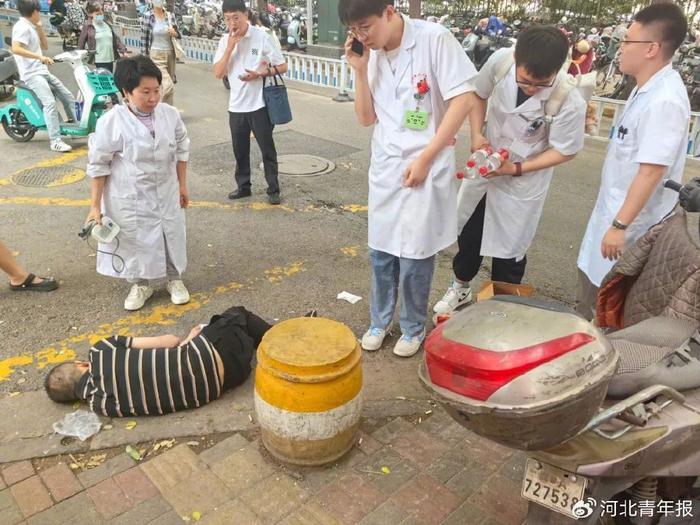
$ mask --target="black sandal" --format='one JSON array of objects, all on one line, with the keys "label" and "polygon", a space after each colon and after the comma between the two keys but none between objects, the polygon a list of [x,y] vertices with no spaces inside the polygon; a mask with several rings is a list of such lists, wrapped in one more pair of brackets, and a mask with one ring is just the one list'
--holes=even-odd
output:
[{"label": "black sandal", "polygon": [[36,277],[36,275],[30,273],[22,284],[17,285],[9,284],[11,291],[23,291],[27,290],[49,292],[47,291],[52,291],[58,288],[58,282],[51,277],[43,278],[39,277],[44,280],[39,283],[33,283],[33,281]]}]

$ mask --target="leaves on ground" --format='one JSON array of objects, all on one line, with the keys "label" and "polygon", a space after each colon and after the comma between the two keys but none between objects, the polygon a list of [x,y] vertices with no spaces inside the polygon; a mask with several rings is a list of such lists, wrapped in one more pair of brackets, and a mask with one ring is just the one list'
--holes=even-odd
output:
[{"label": "leaves on ground", "polygon": [[136,461],[141,461],[142,457],[141,453],[135,449],[130,445],[127,445],[125,449],[126,452],[130,457]]}]

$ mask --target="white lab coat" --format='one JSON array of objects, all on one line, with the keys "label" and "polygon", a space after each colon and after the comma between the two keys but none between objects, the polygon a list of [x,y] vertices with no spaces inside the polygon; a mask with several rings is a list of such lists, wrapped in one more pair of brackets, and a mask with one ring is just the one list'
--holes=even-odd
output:
[{"label": "white lab coat", "polygon": [[[455,242],[457,236],[454,146],[447,145],[436,158],[424,183],[416,188],[403,187],[403,174],[410,163],[418,157],[434,136],[447,110],[449,99],[473,90],[469,79],[477,73],[459,43],[445,27],[424,21],[404,18],[404,31],[399,53],[395,60],[397,67],[394,75],[384,50],[370,51],[368,70],[369,84],[377,120],[372,139],[372,152],[369,173],[369,186],[368,243],[370,248],[404,258],[423,259],[430,257]],[[404,128],[403,123],[404,111],[416,109],[415,86],[411,77],[426,74],[429,90],[420,108],[429,113],[428,129],[420,131]]]},{"label": "white lab coat", "polygon": [[[489,100],[487,117],[486,138],[495,149],[504,148],[509,150],[511,162],[532,158],[552,147],[563,155],[572,155],[581,150],[584,143],[584,128],[586,103],[577,90],[573,89],[550,125],[542,122],[536,132],[528,133],[529,126],[545,116],[544,105],[559,81],[564,80],[564,74],[560,73],[552,88],[542,89],[517,108],[516,68],[514,64],[503,79],[494,86],[494,72],[505,53],[512,53],[511,49],[502,49],[493,54],[473,81],[480,97]],[[483,232],[480,255],[504,259],[522,259],[529,248],[535,235],[553,173],[553,167],[538,171],[525,173],[520,177],[500,176],[489,179],[463,179],[458,196],[458,222],[460,229],[464,226],[486,193],[486,202]]]},{"label": "white lab coat", "polygon": [[[599,286],[615,262],[604,259],[601,253],[602,240],[621,208],[641,163],[655,164],[668,167],[665,178],[681,182],[685,163],[690,115],[690,106],[684,84],[679,74],[669,65],[656,73],[640,90],[633,91],[618,122],[617,130],[610,141],[604,164],[598,197],[584,236],[578,258],[578,266],[595,286]],[[664,189],[660,183],[642,210],[625,232],[625,244],[633,243],[673,209],[678,197],[675,192]],[[621,128],[628,132],[620,135]]]},{"label": "white lab coat", "polygon": [[[176,108],[162,102],[155,108],[155,138],[125,105],[116,106],[98,121],[95,133],[90,136],[89,144],[87,174],[92,177],[107,176],[102,201],[102,213],[115,221],[120,227],[118,250],[116,240],[109,244],[99,244],[100,251],[115,252],[124,259],[124,269],[121,273],[114,271],[112,255],[97,253],[97,272],[108,276],[139,279],[158,279],[166,276],[166,242],[169,257],[176,269],[183,274],[187,263],[185,214],[179,203],[179,185],[176,173],[176,161],[188,161],[189,141],[186,129]],[[120,263],[116,260],[115,264],[119,270]]]}]

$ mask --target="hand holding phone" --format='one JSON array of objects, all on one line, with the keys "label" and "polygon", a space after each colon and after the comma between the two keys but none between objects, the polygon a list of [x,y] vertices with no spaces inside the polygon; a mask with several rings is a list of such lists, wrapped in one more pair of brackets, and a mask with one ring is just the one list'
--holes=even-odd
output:
[{"label": "hand holding phone", "polygon": [[353,37],[351,48],[352,52],[360,56],[362,56],[364,52],[364,45],[355,37]]}]

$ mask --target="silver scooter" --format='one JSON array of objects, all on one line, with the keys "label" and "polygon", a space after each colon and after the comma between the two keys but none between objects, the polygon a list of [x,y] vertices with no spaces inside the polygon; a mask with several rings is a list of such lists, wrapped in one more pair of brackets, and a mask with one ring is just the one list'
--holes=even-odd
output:
[{"label": "silver scooter", "polygon": [[[525,298],[498,297],[464,308],[434,330],[426,340],[424,361],[418,370],[421,381],[459,424],[489,439],[513,448],[529,451],[520,495],[529,502],[527,524],[534,525],[586,524],[687,525],[700,523],[700,329],[700,318],[652,317],[615,332],[605,333],[563,307]],[[685,267],[676,271],[696,271],[700,263],[700,177],[683,186],[667,180],[664,187],[680,192],[680,211],[659,225],[660,234],[683,239]],[[620,401],[604,400],[606,393],[623,394]],[[662,242],[652,249],[669,250]]]}]

